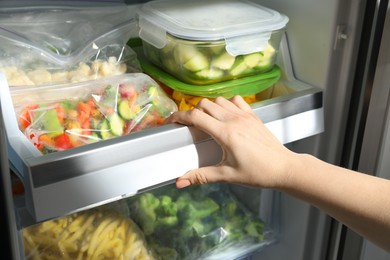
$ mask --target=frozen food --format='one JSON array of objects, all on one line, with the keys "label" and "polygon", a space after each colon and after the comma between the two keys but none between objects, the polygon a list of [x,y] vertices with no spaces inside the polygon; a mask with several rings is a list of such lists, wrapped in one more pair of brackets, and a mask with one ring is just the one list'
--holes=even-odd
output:
[{"label": "frozen food", "polygon": [[133,73],[104,79],[75,84],[55,85],[45,88],[41,86],[34,89],[28,87],[18,91],[12,96],[16,104],[16,110],[20,128],[31,142],[44,154],[68,149],[95,142],[125,135],[145,129],[160,126],[171,113],[177,110],[177,105],[170,99],[156,82],[144,73]]},{"label": "frozen food", "polygon": [[141,71],[135,53],[126,43],[130,39],[136,35],[138,30],[136,21],[130,14],[125,4],[116,4],[106,8],[102,6],[75,5],[70,3],[45,1],[38,6],[27,2],[22,5],[0,4],[0,71],[5,75],[10,86],[39,85],[79,82],[127,73]]},{"label": "frozen food", "polygon": [[125,74],[128,70],[127,64],[123,62],[119,62],[115,56],[111,56],[106,60],[97,59],[89,63],[81,62],[73,69],[67,70],[51,70],[43,68],[39,68],[27,70],[13,66],[0,67],[0,72],[4,73],[10,86],[39,85],[74,82],[80,82],[95,79],[99,79],[104,77]]},{"label": "frozen food", "polygon": [[285,31],[288,21],[288,17],[274,10],[250,1],[242,0],[198,0],[190,3],[178,0],[158,0],[148,2],[142,5],[138,12],[138,17],[140,30],[139,35],[143,42],[143,50],[146,57],[156,65],[184,82],[196,85],[206,85],[256,74],[264,73],[271,70],[275,63],[281,39]]},{"label": "frozen food", "polygon": [[[258,218],[242,204],[236,198],[225,185],[209,185],[193,186],[179,191],[175,186],[169,186],[141,194],[128,200],[131,218],[135,221],[144,233],[148,243],[155,252],[158,259],[166,260],[179,259],[225,259],[228,255],[230,260],[234,254],[243,255],[254,249],[259,249],[271,242],[270,231],[262,220]],[[227,255],[222,257],[221,253]]]},{"label": "frozen food", "polygon": [[46,260],[53,259],[74,260],[78,259],[83,260],[120,260],[124,259],[129,260],[151,260],[155,258],[149,249],[142,233],[134,222],[129,218],[116,210],[104,208],[104,209],[97,208],[48,221],[23,229],[22,232],[25,256],[27,260]]}]

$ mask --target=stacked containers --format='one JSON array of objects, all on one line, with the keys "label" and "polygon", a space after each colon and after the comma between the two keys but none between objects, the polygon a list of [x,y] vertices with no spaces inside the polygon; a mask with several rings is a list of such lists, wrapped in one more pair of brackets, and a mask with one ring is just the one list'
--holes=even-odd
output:
[{"label": "stacked containers", "polygon": [[[273,10],[245,0],[236,1],[230,0],[226,1],[218,0],[211,1],[201,0],[195,2],[175,0],[158,0],[143,4],[138,11],[139,35],[143,42],[143,51],[146,59],[152,63],[142,69],[149,73],[148,69],[156,66],[154,73],[160,70],[169,74],[178,80],[175,84],[171,82],[162,82],[177,92],[188,95],[199,96],[198,92],[201,87],[209,89],[211,94],[202,92],[202,96],[213,98],[217,93],[228,98],[234,94],[238,94],[247,96],[259,93],[259,83],[265,90],[280,78],[280,72],[275,63],[281,38],[285,30],[288,19],[285,15]],[[239,81],[237,86],[229,85],[229,92],[219,84],[250,77],[260,76],[264,77],[252,80],[253,91],[249,91],[250,87],[245,87],[245,92],[239,93],[243,83]],[[186,83],[186,88],[179,87]],[[275,81],[270,84],[271,77]],[[254,80],[258,84],[253,84]]]}]

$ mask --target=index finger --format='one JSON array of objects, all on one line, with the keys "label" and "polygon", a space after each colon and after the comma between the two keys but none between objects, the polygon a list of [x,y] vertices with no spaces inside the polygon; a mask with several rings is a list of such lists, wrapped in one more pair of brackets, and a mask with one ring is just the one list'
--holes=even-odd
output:
[{"label": "index finger", "polygon": [[189,126],[193,126],[201,130],[214,137],[215,135],[219,131],[221,123],[220,121],[203,111],[197,108],[192,109],[184,111],[177,111],[172,114],[166,119],[166,123],[176,123],[183,124]]}]

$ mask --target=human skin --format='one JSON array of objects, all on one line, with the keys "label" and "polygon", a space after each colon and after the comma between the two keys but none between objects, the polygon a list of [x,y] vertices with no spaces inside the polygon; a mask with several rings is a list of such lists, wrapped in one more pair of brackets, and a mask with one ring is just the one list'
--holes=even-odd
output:
[{"label": "human skin", "polygon": [[382,248],[390,252],[390,180],[361,173],[327,163],[311,155],[296,153],[286,148],[268,129],[256,115],[248,104],[238,95],[229,100],[219,97],[213,102],[207,99],[202,99],[194,110],[175,112],[167,119],[167,123],[177,123],[195,127],[207,133],[221,146],[223,153],[221,161],[216,165],[193,169],[177,179],[176,184],[177,188],[183,188],[192,185],[220,182],[234,183],[262,188],[270,188],[287,193],[305,201],[320,209]]}]

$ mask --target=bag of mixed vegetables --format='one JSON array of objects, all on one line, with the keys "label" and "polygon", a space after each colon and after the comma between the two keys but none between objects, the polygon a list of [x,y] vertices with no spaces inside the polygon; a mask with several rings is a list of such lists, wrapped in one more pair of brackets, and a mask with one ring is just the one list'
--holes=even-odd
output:
[{"label": "bag of mixed vegetables", "polygon": [[182,259],[232,259],[240,257],[260,249],[273,242],[272,235],[272,230],[268,229],[265,223],[238,201],[227,185],[221,184],[193,186],[180,190],[173,186],[144,193],[128,199],[131,218],[138,224],[145,235],[147,242],[155,252],[158,258],[163,260]]},{"label": "bag of mixed vegetables", "polygon": [[108,77],[104,79],[90,81],[49,86],[29,87],[15,87],[11,89],[11,94],[20,129],[39,151],[45,154],[68,149],[95,142],[125,135],[145,129],[160,126],[171,113],[177,110],[176,104],[171,100],[154,80],[144,73],[129,73],[123,75]]},{"label": "bag of mixed vegetables", "polygon": [[123,74],[129,72],[137,72],[141,71],[135,52],[126,44],[128,40],[136,35],[138,31],[136,21],[132,18],[126,5],[113,3],[109,6],[95,3],[79,1],[62,2],[42,1],[37,4],[30,1],[14,2],[1,1],[0,6],[0,72],[4,73],[10,86],[35,85],[42,85],[56,83],[78,82],[88,80]]}]

